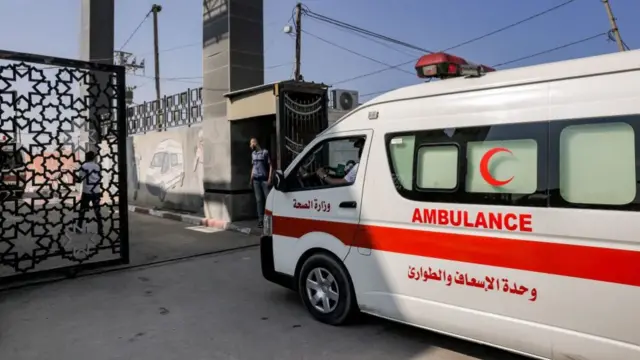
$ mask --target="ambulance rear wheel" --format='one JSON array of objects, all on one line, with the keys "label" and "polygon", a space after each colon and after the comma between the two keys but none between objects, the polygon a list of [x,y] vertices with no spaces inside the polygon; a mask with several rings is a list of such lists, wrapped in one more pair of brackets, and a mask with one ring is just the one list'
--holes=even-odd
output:
[{"label": "ambulance rear wheel", "polygon": [[352,284],[346,269],[342,263],[327,254],[319,253],[313,255],[306,260],[302,266],[298,276],[298,291],[305,306],[315,319],[321,322],[332,325],[340,325],[348,322],[356,311],[357,306]]}]

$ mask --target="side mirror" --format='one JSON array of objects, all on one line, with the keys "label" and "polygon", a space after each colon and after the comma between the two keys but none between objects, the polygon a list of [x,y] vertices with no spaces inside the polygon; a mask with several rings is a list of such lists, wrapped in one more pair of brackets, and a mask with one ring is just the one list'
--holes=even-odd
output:
[{"label": "side mirror", "polygon": [[284,175],[281,170],[277,170],[275,173],[274,180],[274,188],[279,191],[284,192],[286,192],[285,179]]}]

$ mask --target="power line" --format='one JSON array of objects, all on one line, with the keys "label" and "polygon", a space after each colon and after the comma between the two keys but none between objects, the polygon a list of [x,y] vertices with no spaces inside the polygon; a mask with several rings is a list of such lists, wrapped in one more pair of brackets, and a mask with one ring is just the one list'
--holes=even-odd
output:
[{"label": "power line", "polygon": [[[539,52],[518,58],[500,63],[492,66],[493,67],[499,67],[517,62],[518,62],[546,54],[582,43],[604,36],[608,34],[608,32],[604,32],[598,34],[581,39]],[[390,91],[397,89],[395,88],[388,89],[359,95],[363,97],[381,94]]]},{"label": "power line", "polygon": [[551,12],[559,9],[575,1],[576,0],[567,0],[565,2],[535,14],[517,22],[508,25],[503,27],[480,36],[476,37],[453,46],[443,50],[443,52],[458,48],[469,44],[486,38],[504,31],[512,28],[539,17],[547,14]]},{"label": "power line", "polygon": [[415,61],[417,60],[412,59],[412,60],[396,65],[387,67],[373,72],[363,74],[353,77],[335,82],[332,83],[332,85],[336,85],[355,80],[374,75],[393,69],[406,65]]},{"label": "power line", "polygon": [[[391,66],[391,65],[362,54],[342,46],[332,42],[328,40],[304,30],[301,31],[307,35],[308,35],[328,44],[355,55],[374,62],[383,65],[387,66]],[[396,69],[400,71],[407,73],[411,75],[416,75],[412,72],[410,72],[403,69]]]},{"label": "power line", "polygon": [[124,48],[131,40],[144,23],[151,13],[151,11],[149,11],[145,16],[143,19],[135,29],[130,35],[129,37],[120,48],[120,50],[121,52]]},{"label": "power line", "polygon": [[[501,28],[463,42],[448,48],[442,51],[447,51],[453,49],[472,43],[504,31],[547,14],[551,12],[559,9],[575,1],[576,0],[567,0],[565,2],[537,13],[530,16],[524,19],[508,25]],[[408,61],[371,72],[362,74],[348,79],[338,81],[333,83],[335,85],[379,74],[380,73],[409,64],[417,60],[416,58]]]},{"label": "power line", "polygon": [[[416,52],[419,52],[416,50],[414,50],[414,53],[410,53],[410,52],[399,49],[390,45],[379,40],[377,40],[367,36],[360,33],[351,31],[344,28],[343,27],[335,26],[335,28],[341,31],[348,33],[352,35],[355,35],[364,39],[385,47],[408,56],[416,56]],[[311,19],[315,20],[314,18]],[[323,23],[326,24],[328,23]]]},{"label": "power line", "polygon": [[540,52],[526,56],[511,60],[498,64],[491,66],[494,67],[499,67],[513,63],[528,59],[553,52],[562,49],[579,44],[585,42],[607,35],[608,32],[604,32],[596,35],[591,36],[569,43],[556,47]]},{"label": "power line", "polygon": [[[615,42],[616,40],[614,36],[613,31],[610,30],[607,35],[609,40]],[[621,39],[621,42],[625,50],[627,50],[627,51],[631,50],[629,46]]]},{"label": "power line", "polygon": [[[187,43],[164,49],[161,49],[159,52],[161,53],[173,51],[196,46],[201,46],[204,44],[201,42],[196,42],[192,43]],[[131,34],[129,38],[121,48],[122,49],[132,38],[138,30],[140,26],[137,27],[135,31]],[[94,59],[91,61],[105,61],[113,59],[115,57],[108,57],[110,58]],[[151,51],[136,55],[139,56],[150,55],[154,53],[153,51]],[[264,25],[266,27],[270,27],[279,23],[275,22],[272,22]],[[145,19],[150,15],[148,13]],[[265,51],[266,53],[266,48]]]},{"label": "power line", "polygon": [[[169,48],[160,50],[159,53],[161,53],[173,51],[181,49],[195,46],[202,45],[201,41],[198,43],[194,43],[181,45],[174,47]],[[115,56],[111,57],[98,59],[93,59],[90,61],[106,61],[111,60],[115,58]],[[47,66],[49,67],[42,68],[42,70],[64,67],[65,66]],[[153,51],[149,52],[143,53],[139,55],[137,56],[141,56],[153,54]]]},{"label": "power line", "polygon": [[433,51],[399,40],[353,25],[316,13],[312,11],[307,7],[305,6],[302,12],[307,16],[317,20],[321,21],[340,27],[375,38],[402,46],[425,53],[433,53]]},{"label": "power line", "polygon": [[[182,45],[177,45],[177,46],[159,50],[159,53],[163,53],[182,49],[197,46],[202,46],[202,42],[198,42],[196,43],[186,43]],[[92,59],[92,61],[105,61],[114,59],[115,56],[113,57],[97,59]],[[142,57],[141,56],[153,54],[153,50],[149,52],[142,53],[136,56]],[[47,67],[50,68],[55,68],[59,66],[50,66],[52,67]],[[279,65],[277,66],[283,66],[281,65],[283,64]],[[287,65],[289,64],[288,62]]]},{"label": "power line", "polygon": [[[202,82],[198,81],[188,81],[193,80],[203,79],[203,76],[189,76],[187,77],[160,77],[160,81],[169,81],[185,83],[202,84]],[[284,63],[266,67],[264,67],[264,70],[269,70],[285,66],[292,64],[292,62]],[[143,78],[148,79],[155,79],[155,77],[151,76],[136,74],[128,74],[131,76]],[[215,91],[220,91],[219,89]]]}]

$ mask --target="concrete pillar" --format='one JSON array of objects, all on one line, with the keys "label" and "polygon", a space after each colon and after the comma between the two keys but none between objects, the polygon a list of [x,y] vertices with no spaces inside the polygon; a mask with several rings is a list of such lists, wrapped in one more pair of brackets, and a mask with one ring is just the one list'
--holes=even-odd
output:
[{"label": "concrete pillar", "polygon": [[114,40],[114,0],[82,0],[81,5],[81,21],[80,44],[80,59],[90,61],[96,61],[113,64]]},{"label": "concrete pillar", "polygon": [[227,120],[227,113],[225,93],[263,84],[264,80],[263,25],[263,0],[203,0],[203,130],[206,150],[204,167],[205,213],[207,217],[229,221],[235,221],[255,215],[252,200],[253,194],[249,186],[249,173],[238,171],[237,163],[250,161],[249,138],[253,135],[246,125],[232,123]]},{"label": "concrete pillar", "polygon": [[[113,64],[114,40],[114,0],[81,0],[80,58],[82,60]],[[98,135],[99,131],[97,127],[104,113],[112,120],[115,115],[109,112],[109,101],[113,99],[108,92],[103,91],[108,84],[110,75],[102,72],[92,72],[101,89],[100,97],[88,104],[90,108],[88,113],[89,125],[87,129],[89,145],[86,149],[98,150]],[[80,139],[87,139],[82,133]],[[80,91],[87,91],[85,87]]]}]

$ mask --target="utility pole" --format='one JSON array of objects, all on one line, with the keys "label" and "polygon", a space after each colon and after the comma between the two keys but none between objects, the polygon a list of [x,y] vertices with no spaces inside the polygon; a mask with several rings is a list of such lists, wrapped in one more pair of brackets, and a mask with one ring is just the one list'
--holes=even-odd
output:
[{"label": "utility pole", "polygon": [[154,57],[155,79],[156,95],[157,99],[158,123],[158,130],[161,131],[163,126],[160,115],[161,107],[160,77],[159,52],[158,25],[158,14],[162,9],[161,5],[154,4],[151,10],[153,14],[153,20],[154,42]]},{"label": "utility pole", "polygon": [[301,81],[301,35],[302,31],[301,27],[302,5],[301,3],[297,3],[295,13],[296,11],[295,25],[296,35],[295,33],[296,38],[295,61],[295,81]]},{"label": "utility pole", "polygon": [[611,31],[614,37],[620,51],[622,52],[626,50],[623,41],[622,41],[618,27],[610,5],[609,0],[602,0],[603,3],[607,12],[611,27]]},{"label": "utility pole", "polygon": [[158,14],[162,9],[161,5],[154,4],[151,10],[153,14],[153,21],[154,43],[154,57],[155,77],[156,95],[159,103],[161,97],[160,88],[160,77],[159,54],[159,50],[158,27]]}]

